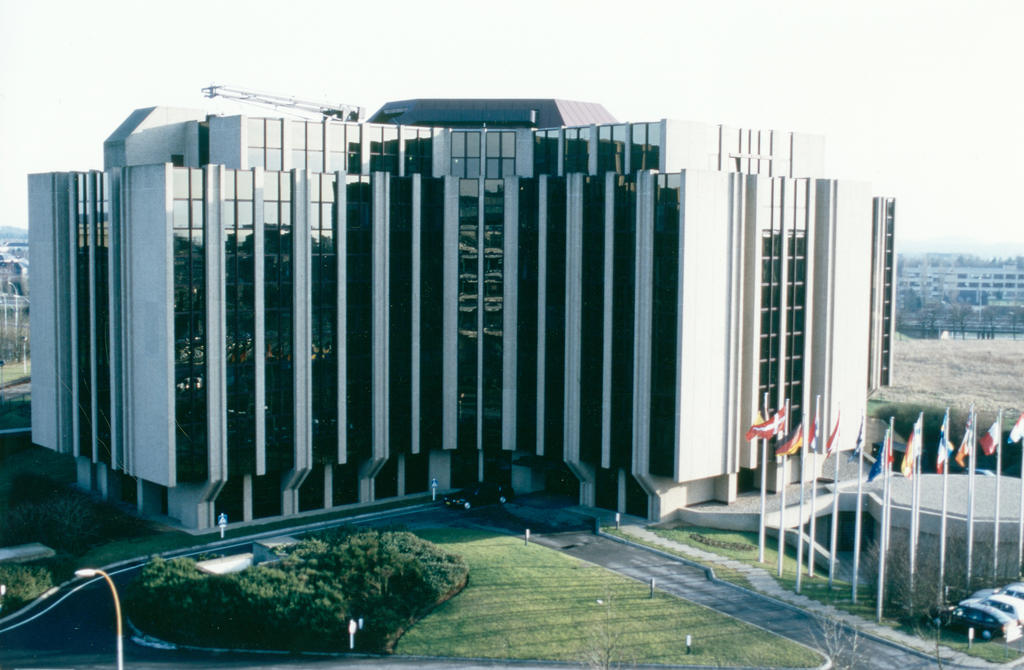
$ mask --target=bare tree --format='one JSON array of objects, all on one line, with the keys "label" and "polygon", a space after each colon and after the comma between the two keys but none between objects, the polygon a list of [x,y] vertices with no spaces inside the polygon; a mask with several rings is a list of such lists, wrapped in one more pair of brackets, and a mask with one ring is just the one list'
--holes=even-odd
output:
[{"label": "bare tree", "polygon": [[635,665],[635,661],[625,657],[621,626],[617,625],[614,614],[614,603],[609,595],[602,599],[598,600],[597,604],[603,608],[604,615],[601,620],[592,626],[589,632],[588,642],[581,656],[581,661],[589,668],[593,670],[611,670]]},{"label": "bare tree", "polygon": [[857,630],[837,620],[820,615],[816,615],[817,622],[820,635],[817,649],[828,658],[834,670],[852,670],[864,666],[863,651],[860,647],[861,638]]}]

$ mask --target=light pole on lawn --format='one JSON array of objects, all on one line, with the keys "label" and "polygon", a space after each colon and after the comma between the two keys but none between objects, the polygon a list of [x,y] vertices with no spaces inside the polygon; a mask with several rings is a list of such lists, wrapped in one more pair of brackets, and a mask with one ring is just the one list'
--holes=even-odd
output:
[{"label": "light pole on lawn", "polygon": [[123,651],[122,628],[122,620],[120,604],[116,588],[113,582],[108,574],[102,570],[98,569],[83,568],[75,571],[76,576],[82,578],[89,578],[100,576],[104,578],[110,587],[113,597],[115,607],[117,646],[117,670],[123,670]]}]

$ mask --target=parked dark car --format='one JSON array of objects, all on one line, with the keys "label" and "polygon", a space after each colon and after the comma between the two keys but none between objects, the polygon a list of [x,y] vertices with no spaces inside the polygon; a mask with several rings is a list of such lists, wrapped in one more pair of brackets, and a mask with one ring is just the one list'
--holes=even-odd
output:
[{"label": "parked dark car", "polygon": [[468,510],[474,506],[497,503],[504,504],[514,497],[514,492],[511,487],[499,484],[487,482],[480,482],[455,493],[444,495],[444,505],[452,507],[460,507]]},{"label": "parked dark car", "polygon": [[950,627],[965,632],[970,628],[974,628],[977,636],[983,639],[1005,636],[1009,629],[1017,627],[1017,620],[1006,613],[983,604],[970,604],[957,606],[950,616]]}]

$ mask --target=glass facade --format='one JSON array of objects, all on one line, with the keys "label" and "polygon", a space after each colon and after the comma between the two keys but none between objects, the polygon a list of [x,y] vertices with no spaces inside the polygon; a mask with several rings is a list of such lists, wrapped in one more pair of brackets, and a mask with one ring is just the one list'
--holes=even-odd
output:
[{"label": "glass facade", "polygon": [[229,476],[255,474],[255,435],[257,415],[255,404],[256,381],[255,322],[255,290],[254,173],[250,171],[226,171],[224,177],[224,200],[222,210],[222,223],[224,231],[225,305],[225,356],[227,412],[227,451]]},{"label": "glass facade", "polygon": [[656,185],[652,269],[653,279],[652,302],[650,436],[650,460],[649,471],[653,474],[668,477],[675,477],[677,382],[678,364],[676,352],[678,332],[679,302],[680,178],[678,174],[658,176]]},{"label": "glass facade", "polygon": [[632,139],[630,148],[631,156],[630,170],[634,173],[643,170],[660,170],[661,128],[661,123],[639,123],[632,125]]},{"label": "glass facade", "polygon": [[483,285],[482,306],[482,352],[483,358],[481,367],[482,407],[482,445],[485,450],[501,449],[502,439],[503,334],[504,247],[504,180],[489,179],[484,181],[483,203],[484,207],[482,248],[482,281]]},{"label": "glass facade", "polygon": [[429,129],[403,128],[403,134],[405,165],[405,175],[419,174],[425,177],[431,177],[433,173],[433,131]]},{"label": "glass facade", "polygon": [[338,317],[338,260],[335,242],[337,238],[335,210],[336,202],[336,180],[334,174],[308,174],[310,193],[309,215],[310,233],[311,349],[312,393],[312,445],[314,462],[322,465],[337,462],[338,438],[338,346],[336,328]]},{"label": "glass facade", "polygon": [[459,450],[475,450],[477,446],[478,384],[478,338],[480,253],[479,248],[479,179],[461,179],[459,183],[458,218],[458,287],[457,376],[458,410],[457,443]]},{"label": "glass facade", "polygon": [[518,259],[517,300],[518,330],[516,339],[517,381],[516,422],[517,450],[535,454],[537,447],[537,370],[539,264],[538,249],[538,180],[520,180],[518,198]]},{"label": "glass facade", "polygon": [[485,133],[486,176],[491,179],[495,179],[515,175],[516,139],[514,131],[489,131]]},{"label": "glass facade", "polygon": [[398,135],[398,128],[393,126],[376,126],[364,125],[363,127],[369,138],[369,149],[370,171],[375,172],[380,171],[389,173],[393,175],[398,175],[399,146]]},{"label": "glass facade", "polygon": [[372,450],[372,253],[372,194],[369,176],[348,176],[346,180],[346,311],[346,348],[347,435],[348,461],[353,462],[370,457]]},{"label": "glass facade", "polygon": [[625,172],[625,163],[626,147],[629,134],[629,128],[625,123],[615,125],[603,125],[598,127],[598,175],[611,171],[621,175]]},{"label": "glass facade", "polygon": [[266,405],[266,465],[268,471],[286,472],[293,467],[294,420],[293,313],[293,265],[292,210],[293,174],[285,172],[267,172],[264,181],[264,302]]},{"label": "glass facade", "polygon": [[477,131],[451,131],[451,153],[450,174],[455,177],[474,179],[481,176],[481,166],[480,149],[481,133]]},{"label": "glass facade", "polygon": [[539,130],[534,132],[534,175],[538,176],[543,174],[552,175],[558,175],[558,143],[559,129]]},{"label": "glass facade", "polygon": [[581,343],[579,432],[580,436],[580,455],[583,460],[597,463],[601,462],[604,330],[605,183],[604,177],[589,177],[583,180],[582,263],[581,273],[582,293],[580,336]]},{"label": "glass facade", "polygon": [[444,181],[440,179],[422,179],[421,184],[421,230],[419,255],[420,265],[420,415],[419,437],[421,452],[442,447],[441,439],[443,416],[443,403],[442,380],[444,375],[443,356],[443,343],[445,339],[442,317],[443,313],[444,203]]},{"label": "glass facade", "polygon": [[564,178],[551,177],[547,181],[546,239],[547,243],[545,289],[545,306],[544,403],[544,455],[553,458],[562,458],[564,441],[564,416],[566,285],[566,183]]},{"label": "glass facade", "polygon": [[570,128],[565,129],[563,172],[567,174],[577,172],[586,174],[589,170],[590,127]]},{"label": "glass facade", "polygon": [[610,437],[613,448],[611,454],[612,464],[621,467],[629,467],[632,458],[633,406],[633,377],[635,313],[636,227],[636,184],[630,177],[618,176],[614,183],[613,226],[613,272],[611,317],[612,321]]},{"label": "glass facade", "polygon": [[247,122],[247,168],[260,167],[270,171],[280,171],[283,167],[283,121],[279,119],[250,118]]},{"label": "glass facade", "polygon": [[409,453],[411,449],[412,385],[412,214],[412,177],[390,179],[389,250],[388,342],[389,356],[388,368],[389,382],[389,448],[392,461],[398,453]]},{"label": "glass facade", "polygon": [[206,301],[204,223],[205,218],[203,170],[176,167],[173,172],[173,265],[175,363],[174,370],[175,392],[175,441],[177,481],[182,482],[196,482],[205,480],[208,472],[206,361]]}]

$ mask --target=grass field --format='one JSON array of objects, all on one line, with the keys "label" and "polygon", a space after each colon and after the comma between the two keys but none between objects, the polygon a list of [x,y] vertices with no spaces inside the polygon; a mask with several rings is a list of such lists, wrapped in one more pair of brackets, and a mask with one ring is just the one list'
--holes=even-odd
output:
[{"label": "grass field", "polygon": [[[396,653],[435,656],[556,660],[586,663],[603,654],[615,663],[643,663],[701,665],[738,665],[788,667],[814,667],[822,658],[811,650],[695,604],[660,593],[650,600],[648,586],[534,544],[525,546],[522,540],[473,530],[422,531],[420,535],[461,556],[471,565],[467,589],[419,622],[399,640]],[[685,635],[693,636],[693,655],[685,654]]]},{"label": "grass field", "polygon": [[990,411],[1012,408],[1017,412],[1024,410],[1024,370],[1020,367],[1024,357],[1024,340],[929,340],[897,339],[893,344],[892,386],[881,388],[872,396],[874,400],[940,407],[950,405],[966,408],[973,401],[979,410]]}]

